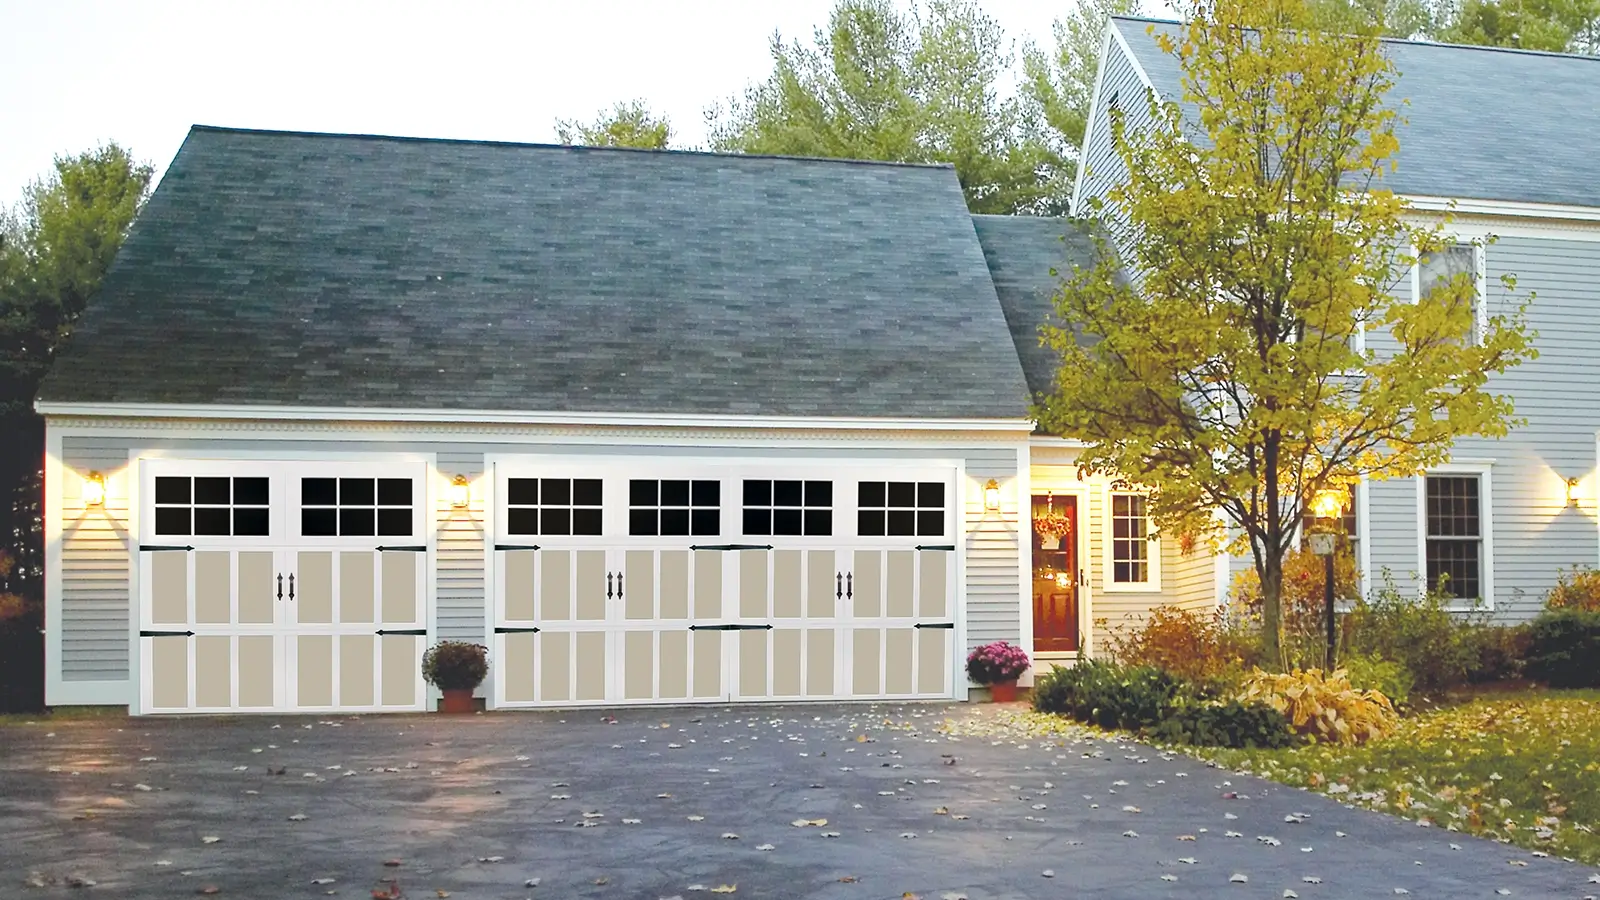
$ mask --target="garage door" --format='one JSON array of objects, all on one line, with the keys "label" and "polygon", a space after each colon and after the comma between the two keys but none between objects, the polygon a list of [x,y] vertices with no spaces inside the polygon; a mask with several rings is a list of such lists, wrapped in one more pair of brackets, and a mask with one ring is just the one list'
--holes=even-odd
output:
[{"label": "garage door", "polygon": [[425,699],[419,663],[426,640],[424,464],[278,462],[162,459],[142,462],[138,630],[141,712],[196,712],[421,710]]},{"label": "garage door", "polygon": [[954,471],[949,469],[854,469],[841,467],[673,466],[642,461],[583,468],[558,461],[516,460],[495,465],[497,505],[493,610],[496,705],[514,706],[951,697],[954,687]]}]

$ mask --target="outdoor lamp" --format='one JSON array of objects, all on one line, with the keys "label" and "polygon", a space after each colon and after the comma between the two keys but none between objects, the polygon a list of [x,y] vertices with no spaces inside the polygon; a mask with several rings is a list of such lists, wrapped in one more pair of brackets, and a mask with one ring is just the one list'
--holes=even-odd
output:
[{"label": "outdoor lamp", "polygon": [[105,482],[104,475],[97,471],[91,471],[84,479],[82,492],[85,506],[103,506],[105,501]]},{"label": "outdoor lamp", "polygon": [[1000,510],[1000,488],[998,483],[994,478],[990,478],[984,487],[984,507],[986,511],[995,512]]},{"label": "outdoor lamp", "polygon": [[1342,515],[1345,499],[1345,492],[1337,489],[1324,488],[1315,492],[1311,503],[1315,516],[1319,519],[1337,519]]},{"label": "outdoor lamp", "polygon": [[1572,477],[1565,480],[1566,496],[1566,502],[1567,506],[1575,508],[1579,505],[1577,493],[1579,478]]},{"label": "outdoor lamp", "polygon": [[466,476],[462,474],[456,474],[449,487],[449,499],[452,507],[459,509],[465,508],[469,505],[470,497],[470,489],[469,482]]},{"label": "outdoor lamp", "polygon": [[1308,542],[1314,554],[1324,557],[1325,585],[1325,610],[1326,636],[1325,659],[1326,671],[1331,672],[1335,667],[1337,641],[1335,607],[1335,565],[1336,537],[1331,526],[1341,518],[1347,492],[1337,489],[1325,488],[1314,492],[1311,505],[1318,520],[1327,522],[1330,526],[1329,531],[1308,535]]}]

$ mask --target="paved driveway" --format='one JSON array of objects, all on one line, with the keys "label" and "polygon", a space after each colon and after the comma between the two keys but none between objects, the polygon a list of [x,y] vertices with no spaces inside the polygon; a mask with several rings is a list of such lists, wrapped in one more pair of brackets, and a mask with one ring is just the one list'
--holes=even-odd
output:
[{"label": "paved driveway", "polygon": [[[635,711],[443,716],[133,720],[0,726],[0,897],[175,898],[215,890],[218,896],[258,898],[371,897],[373,889],[410,898],[704,898],[730,885],[736,898],[895,898],[1171,897],[1308,898],[1395,897],[1580,897],[1600,891],[1592,869],[1340,806],[1318,797],[1162,755],[1140,745],[1071,737],[1029,738],[1000,729],[992,706],[834,706]],[[96,883],[76,890],[66,884],[75,877]]]}]

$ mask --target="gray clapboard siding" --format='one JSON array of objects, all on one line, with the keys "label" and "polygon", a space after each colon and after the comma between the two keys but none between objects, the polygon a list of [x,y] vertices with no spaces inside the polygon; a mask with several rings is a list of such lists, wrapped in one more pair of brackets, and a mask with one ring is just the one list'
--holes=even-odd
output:
[{"label": "gray clapboard siding", "polygon": [[992,477],[1001,483],[1015,482],[1018,476],[1018,455],[1016,449],[997,449],[992,451],[967,451],[965,460],[968,483],[979,486],[976,497],[969,497],[965,510],[967,526],[966,571],[967,649],[1000,639],[1025,646],[1021,630],[1021,599],[1023,595],[1019,565],[1022,549],[1018,529],[1018,509],[1013,505],[1003,508],[1001,517],[986,517],[980,487]]},{"label": "gray clapboard siding", "polygon": [[458,474],[464,475],[474,484],[472,500],[464,511],[451,508],[447,500],[438,505],[436,547],[436,616],[437,636],[441,639],[482,643],[485,639],[486,614],[485,551],[485,518],[489,513],[484,507],[481,480],[485,467],[483,452],[449,449],[438,452],[437,467],[447,481]]},{"label": "gray clapboard siding", "polygon": [[65,525],[62,536],[61,669],[63,682],[119,681],[128,678],[130,621],[129,572],[128,442],[119,438],[63,438],[62,452],[64,467],[76,473],[102,472],[108,483],[105,507],[88,511],[82,502],[78,478],[63,478],[62,514]]},{"label": "gray clapboard siding", "polygon": [[[1112,140],[1110,110],[1114,105],[1122,111],[1125,125],[1130,132],[1137,130],[1150,121],[1148,102],[1149,93],[1134,64],[1117,41],[1112,39],[1101,62],[1100,89],[1095,99],[1095,116],[1087,125],[1081,157],[1081,191],[1074,215],[1090,216],[1094,200],[1106,201],[1109,190],[1126,178],[1126,170],[1117,154]],[[1105,214],[1116,215],[1108,209]]]}]

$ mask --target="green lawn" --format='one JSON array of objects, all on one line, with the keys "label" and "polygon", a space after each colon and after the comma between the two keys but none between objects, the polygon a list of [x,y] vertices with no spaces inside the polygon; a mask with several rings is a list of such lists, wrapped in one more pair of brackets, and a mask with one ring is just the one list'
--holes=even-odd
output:
[{"label": "green lawn", "polygon": [[1199,754],[1223,766],[1325,794],[1345,803],[1428,822],[1435,826],[1495,839],[1593,864],[1600,860],[1600,732],[1600,691],[1541,691],[1485,697],[1404,718],[1394,736],[1359,747],[1315,745],[1279,750],[1203,750]]}]

